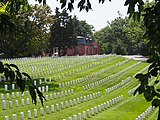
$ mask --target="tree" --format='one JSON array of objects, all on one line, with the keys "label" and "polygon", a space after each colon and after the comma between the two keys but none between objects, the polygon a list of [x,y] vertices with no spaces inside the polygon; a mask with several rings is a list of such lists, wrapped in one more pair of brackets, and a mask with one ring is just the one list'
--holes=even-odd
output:
[{"label": "tree", "polygon": [[32,6],[31,5],[31,10],[27,12],[19,12],[16,16],[16,18],[12,18],[12,20],[11,20],[14,25],[15,29],[10,33],[7,29],[5,33],[0,33],[0,41],[1,39],[0,48],[0,53],[4,53],[4,56],[7,57],[18,57],[36,55],[40,55],[38,54],[42,51],[45,51],[49,45],[49,40],[48,42],[49,36],[49,28],[51,24],[53,21],[51,13],[51,9],[47,6],[38,5]]},{"label": "tree", "polygon": [[128,19],[128,17],[123,18],[120,16],[114,20],[110,22],[108,22],[108,24],[106,27],[99,31],[94,34],[95,38],[96,39],[97,39],[100,44],[102,51],[107,54],[111,53],[122,54],[140,54],[141,51],[143,51],[142,54],[143,55],[148,55],[147,50],[148,49],[146,49],[144,53],[143,49],[147,48],[146,44],[145,45],[145,40],[143,37],[144,32],[144,28],[141,23],[135,22],[134,23],[133,19]]},{"label": "tree", "polygon": [[62,13],[60,13],[58,8],[57,8],[55,13],[56,13],[55,17],[54,15],[55,21],[51,27],[51,33],[50,44],[51,50],[54,47],[58,47],[58,55],[61,56],[61,50],[63,50],[63,55],[64,55],[67,48],[70,47],[75,46],[77,43],[77,38],[76,40],[77,35],[75,31],[74,20],[70,17],[72,16],[69,16],[66,9],[63,10]]}]

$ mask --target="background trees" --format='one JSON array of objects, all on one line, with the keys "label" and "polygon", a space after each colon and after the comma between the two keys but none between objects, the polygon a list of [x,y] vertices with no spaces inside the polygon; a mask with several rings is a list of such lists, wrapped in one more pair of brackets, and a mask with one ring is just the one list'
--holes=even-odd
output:
[{"label": "background trees", "polygon": [[95,39],[100,43],[101,48],[101,52],[103,53],[110,54],[108,53],[125,54],[135,54],[148,55],[148,51],[146,43],[147,40],[143,37],[144,31],[144,29],[143,24],[133,21],[133,19],[126,18],[128,17],[123,18],[120,16],[111,22],[108,22],[108,25],[103,29],[99,31],[94,34]]},{"label": "background trees", "polygon": [[49,42],[48,40],[50,35],[49,34],[49,30],[50,26],[53,21],[52,15],[51,14],[51,10],[48,6],[36,5],[35,6],[31,6],[31,10],[27,12],[23,11],[18,13],[15,17],[11,19],[12,24],[13,22],[13,27],[11,31],[10,30],[6,30],[5,32],[0,33],[0,41],[1,39],[0,48],[0,53],[4,53],[4,57],[17,57],[26,56],[39,55],[41,51],[45,51],[49,46]]},{"label": "background trees", "polygon": [[63,13],[60,13],[58,8],[57,8],[55,13],[56,13],[54,17],[55,21],[52,25],[50,31],[51,31],[50,44],[50,48],[52,49],[54,47],[58,47],[58,53],[60,57],[61,55],[61,50],[63,50],[63,54],[65,55],[65,52],[67,48],[73,46],[77,44],[76,35],[77,37],[76,31],[75,33],[75,28],[74,23],[77,22],[70,17],[72,16],[69,16],[65,8],[62,12]]}]

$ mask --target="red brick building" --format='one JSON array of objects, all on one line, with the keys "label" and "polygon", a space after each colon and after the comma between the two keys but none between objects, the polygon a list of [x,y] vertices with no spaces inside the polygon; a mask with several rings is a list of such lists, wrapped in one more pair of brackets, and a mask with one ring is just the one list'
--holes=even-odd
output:
[{"label": "red brick building", "polygon": [[93,41],[87,38],[80,36],[78,36],[77,39],[78,41],[77,46],[76,46],[72,48],[68,48],[67,51],[67,56],[80,55],[95,55],[100,53],[100,49],[98,43],[97,42],[93,42]]}]

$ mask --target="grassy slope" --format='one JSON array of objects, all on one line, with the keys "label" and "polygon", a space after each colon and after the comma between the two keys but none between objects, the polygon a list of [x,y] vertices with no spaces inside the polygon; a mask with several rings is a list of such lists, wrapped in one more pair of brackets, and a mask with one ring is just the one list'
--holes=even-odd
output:
[{"label": "grassy slope", "polygon": [[[135,86],[139,84],[138,81],[133,78],[132,77],[134,74],[138,72],[147,65],[146,63],[142,63],[139,65],[133,68],[128,70],[124,73],[114,78],[110,79],[101,85],[97,86],[96,88],[92,88],[88,90],[84,91],[82,91],[82,85],[85,85],[89,83],[97,81],[116,73],[136,63],[137,61],[130,60],[130,61],[124,64],[117,67],[115,67],[97,76],[93,79],[87,80],[86,81],[81,83],[82,84],[74,85],[69,87],[67,86],[63,88],[52,88],[54,87],[60,82],[64,82],[74,80],[96,72],[122,61],[126,60],[125,58],[119,57],[113,60],[109,61],[108,62],[109,57],[110,59],[114,57],[110,57],[108,56],[106,57],[97,59],[93,58],[96,61],[91,61],[91,59],[87,59],[87,61],[83,65],[88,65],[92,63],[94,64],[94,67],[82,71],[78,73],[75,73],[71,76],[65,77],[65,78],[55,82],[47,82],[47,83],[50,87],[50,92],[46,93],[44,93],[44,95],[53,93],[53,91],[63,91],[69,89],[74,89],[75,92],[74,95],[70,95],[62,98],[59,98],[51,100],[45,102],[44,105],[49,107],[53,104],[54,105],[57,103],[64,102],[67,100],[73,99],[79,97],[90,94],[91,93],[101,92],[101,96],[98,98],[88,101],[84,103],[77,104],[77,105],[72,107],[66,108],[57,112],[51,113],[47,115],[44,112],[45,116],[40,116],[40,111],[39,109],[42,107],[40,103],[36,106],[32,104],[28,105],[25,105],[25,107],[18,106],[16,109],[15,104],[15,99],[13,100],[10,98],[14,103],[13,104],[13,109],[9,109],[7,105],[7,110],[3,111],[4,110],[0,110],[0,120],[3,119],[5,115],[8,115],[10,119],[11,117],[12,119],[12,114],[16,113],[18,118],[21,111],[24,111],[25,115],[25,118],[27,118],[27,110],[31,110],[32,114],[32,119],[45,120],[43,119],[52,120],[60,120],[64,118],[68,119],[69,116],[78,115],[76,114],[81,113],[86,110],[112,99],[120,95],[124,95],[124,100],[112,107],[87,119],[98,120],[133,120],[150,106],[150,103],[147,103],[142,96],[139,95],[135,96],[128,97],[128,91],[135,87]],[[131,75],[131,79],[129,82],[120,88],[111,92],[107,94],[105,93],[105,89],[106,89],[119,83],[126,78]],[[82,67],[82,65],[78,65],[80,66],[74,66],[63,71],[59,72],[59,74],[68,71],[78,68]],[[38,112],[38,118],[33,118],[33,110],[37,108]],[[34,64],[39,64],[47,62],[49,63],[48,60],[39,61],[33,60]],[[156,112],[155,114],[153,110],[152,115],[148,116],[148,119],[152,119],[156,117]],[[20,106],[20,101],[22,98],[26,100],[27,96],[23,97],[17,98],[19,100],[19,104]],[[58,74],[54,73],[54,75],[47,75],[43,77],[51,77]],[[80,62],[81,61],[75,60],[76,61],[71,62],[75,64]],[[6,93],[2,88],[0,92]],[[56,60],[57,64],[60,64],[57,59]],[[64,62],[68,63],[68,59]],[[52,64],[54,62],[50,60]],[[98,64],[103,62],[104,60],[103,64]],[[47,85],[44,82],[43,85]],[[33,62],[29,62],[27,63],[31,63]],[[44,110],[45,112],[45,108],[44,106]],[[63,58],[66,59],[68,58]],[[77,58],[72,58],[75,59]]]}]

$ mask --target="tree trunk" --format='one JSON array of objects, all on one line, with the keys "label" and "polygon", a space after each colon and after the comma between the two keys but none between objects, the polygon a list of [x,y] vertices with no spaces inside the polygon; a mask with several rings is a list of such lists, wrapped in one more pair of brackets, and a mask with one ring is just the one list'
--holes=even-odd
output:
[{"label": "tree trunk", "polygon": [[157,120],[160,120],[160,106],[157,108],[159,109],[158,112],[158,116]]},{"label": "tree trunk", "polygon": [[58,47],[58,56],[61,57],[61,47]]}]

